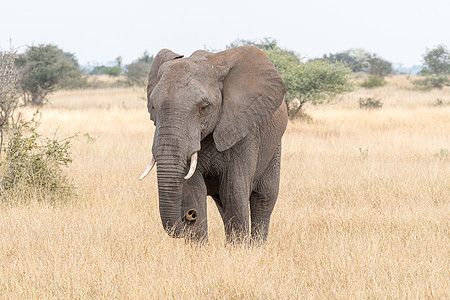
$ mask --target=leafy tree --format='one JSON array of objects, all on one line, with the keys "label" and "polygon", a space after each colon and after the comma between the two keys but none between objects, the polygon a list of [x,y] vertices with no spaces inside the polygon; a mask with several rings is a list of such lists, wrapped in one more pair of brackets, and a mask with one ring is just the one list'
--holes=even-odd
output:
[{"label": "leafy tree", "polygon": [[342,93],[351,91],[354,88],[350,81],[352,71],[341,63],[331,64],[324,61],[313,60],[304,62],[292,51],[278,47],[276,41],[267,38],[259,42],[240,40],[231,43],[228,47],[234,46],[253,45],[258,47],[263,50],[274,64],[284,81],[287,87],[287,93],[284,99],[288,104],[296,99],[298,100],[298,108],[288,105],[290,118],[295,118],[299,113],[306,103],[319,104],[330,101],[331,97]]},{"label": "leafy tree", "polygon": [[372,54],[368,59],[369,68],[368,72],[370,75],[382,78],[393,73],[394,71],[391,63],[379,57],[375,54]]},{"label": "leafy tree", "polygon": [[350,49],[346,51],[340,52],[334,54],[324,55],[322,59],[330,63],[334,64],[339,63],[344,64],[350,68],[354,72],[368,72],[369,68],[370,68],[369,63],[370,54],[363,49],[356,48],[354,49]]},{"label": "leafy tree", "polygon": [[11,49],[10,51],[6,52],[0,51],[0,154],[3,147],[4,131],[10,124],[13,119],[15,110],[18,104],[20,96],[19,75],[15,65],[15,60],[17,59],[17,55],[15,51]]},{"label": "leafy tree", "polygon": [[253,40],[237,39],[226,46],[226,49],[228,49],[240,46],[255,46],[262,50],[272,50],[276,48],[278,48],[276,40],[271,38],[266,37],[261,40],[257,41]]},{"label": "leafy tree", "polygon": [[450,53],[448,49],[443,45],[439,45],[433,49],[427,50],[425,54],[423,55],[424,67],[420,73],[421,75],[425,75],[425,78],[413,81],[413,84],[423,89],[442,88],[445,86],[450,86]]},{"label": "leafy tree", "polygon": [[323,60],[333,64],[344,64],[353,70],[353,72],[363,72],[371,75],[361,84],[362,87],[371,88],[382,86],[385,84],[384,77],[394,72],[391,63],[381,58],[376,54],[372,53],[372,54],[363,49],[350,49],[346,51],[334,54],[324,55],[321,60]]},{"label": "leafy tree", "polygon": [[39,105],[43,104],[47,95],[57,89],[70,86],[72,82],[81,82],[82,73],[78,63],[74,55],[70,53],[65,52],[54,45],[50,44],[46,45],[42,44],[37,46],[30,46],[24,54],[20,55],[16,61],[16,66],[18,67],[21,77],[20,84],[25,97],[25,104]]},{"label": "leafy tree", "polygon": [[363,49],[356,48],[334,54],[324,55],[322,59],[331,63],[342,63],[346,65],[351,68],[353,72],[362,72],[367,73],[373,76],[377,76],[381,78],[393,73],[393,69],[391,63],[381,58],[376,54],[372,53],[372,54]]},{"label": "leafy tree", "polygon": [[122,57],[120,56],[119,55],[116,59],[117,66],[120,68],[122,68]]},{"label": "leafy tree", "polygon": [[439,75],[446,75],[450,74],[450,53],[448,49],[443,45],[439,45],[433,49],[427,50],[423,57],[424,63],[424,68],[421,73],[424,75],[430,74]]},{"label": "leafy tree", "polygon": [[145,51],[141,57],[131,63],[127,65],[124,74],[128,82],[135,85],[143,87],[146,86],[148,78],[149,71],[154,58],[153,55],[151,57],[147,51]]},{"label": "leafy tree", "polygon": [[295,118],[307,102],[315,105],[330,101],[333,96],[343,93],[351,91],[353,87],[350,81],[351,75],[351,70],[342,64],[335,64],[333,65],[323,61],[313,60],[307,62],[303,62],[283,49],[274,49],[265,52],[277,68],[287,87],[287,93],[284,100],[288,103],[297,99],[299,103],[297,108],[290,106],[289,113],[290,117]]},{"label": "leafy tree", "polygon": [[325,54],[322,59],[328,62],[333,64],[338,63],[342,63],[346,65],[348,67],[354,72],[361,72],[368,67],[366,67],[366,59],[362,60],[356,57],[350,50],[346,51],[327,55]]}]

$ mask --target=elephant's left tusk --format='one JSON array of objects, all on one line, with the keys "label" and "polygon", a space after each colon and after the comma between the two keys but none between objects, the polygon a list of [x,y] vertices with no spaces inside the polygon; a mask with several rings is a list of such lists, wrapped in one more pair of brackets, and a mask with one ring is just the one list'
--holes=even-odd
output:
[{"label": "elephant's left tusk", "polygon": [[190,178],[191,178],[194,173],[196,169],[197,163],[197,152],[192,155],[191,160],[189,171],[187,175],[183,178],[186,179],[186,180]]},{"label": "elephant's left tusk", "polygon": [[140,177],[139,180],[141,180],[145,178],[150,172],[153,168],[156,162],[156,161],[153,155],[152,156],[151,160],[149,164],[143,173]]}]

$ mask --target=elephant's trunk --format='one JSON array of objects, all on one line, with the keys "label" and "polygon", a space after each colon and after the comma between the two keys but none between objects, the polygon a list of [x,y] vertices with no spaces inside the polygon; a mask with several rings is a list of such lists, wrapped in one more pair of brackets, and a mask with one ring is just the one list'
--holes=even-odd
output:
[{"label": "elephant's trunk", "polygon": [[159,196],[159,205],[161,220],[166,231],[173,237],[181,237],[184,233],[184,224],[182,220],[184,216],[184,212],[182,212],[182,201],[183,185],[186,176],[188,179],[195,171],[195,162],[191,167],[191,172],[188,172],[188,159],[196,152],[200,150],[199,140],[193,137],[186,125],[187,113],[182,109],[178,107],[170,107],[171,102],[168,102],[166,107],[161,108],[165,113],[158,116],[158,123],[156,127],[153,147],[152,151],[156,160]]},{"label": "elephant's trunk", "polygon": [[164,228],[169,235],[173,237],[181,237],[183,233],[182,214],[181,210],[182,190],[185,171],[186,167],[185,166],[186,162],[178,161],[171,155],[159,155],[156,157],[157,163],[157,171],[159,200],[159,207],[161,219]]}]

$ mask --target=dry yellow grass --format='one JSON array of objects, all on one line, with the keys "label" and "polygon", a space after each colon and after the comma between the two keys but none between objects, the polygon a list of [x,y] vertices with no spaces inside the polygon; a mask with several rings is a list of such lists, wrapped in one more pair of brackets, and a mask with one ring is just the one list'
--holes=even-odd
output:
[{"label": "dry yellow grass", "polygon": [[[49,135],[58,127],[58,135],[65,136],[80,132],[72,147],[74,162],[70,167],[70,176],[78,187],[78,197],[69,203],[54,206],[38,203],[0,206],[0,298],[181,298],[219,299],[366,298],[450,298],[450,234],[450,157],[445,157],[445,149],[450,149],[450,106],[435,107],[431,105],[438,97],[450,102],[450,90],[419,92],[389,82],[388,86],[373,90],[360,90],[344,96],[339,104],[307,109],[314,119],[312,123],[290,122],[283,141],[282,176],[279,200],[274,211],[267,245],[257,248],[225,246],[222,222],[214,204],[209,200],[210,242],[205,246],[186,245],[183,240],[168,238],[161,225],[158,210],[156,179],[154,172],[143,183],[136,180],[149,161],[153,132],[141,90],[125,89],[61,92],[53,96],[51,105],[43,109],[41,131]],[[380,111],[362,111],[357,106],[357,99],[368,96],[382,98],[385,104]],[[434,156],[442,150],[444,155]],[[85,133],[96,140],[89,140]]]}]

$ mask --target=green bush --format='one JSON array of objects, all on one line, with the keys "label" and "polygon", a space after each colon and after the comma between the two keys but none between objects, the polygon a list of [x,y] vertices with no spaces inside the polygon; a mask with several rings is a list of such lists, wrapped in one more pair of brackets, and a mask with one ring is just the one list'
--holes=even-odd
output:
[{"label": "green bush", "polygon": [[130,87],[130,83],[128,81],[124,80],[120,77],[115,80],[107,80],[109,79],[104,80],[104,78],[98,77],[94,75],[89,75],[90,79],[89,77],[88,83],[86,88],[93,89],[100,89],[121,88],[125,88]]},{"label": "green bush", "polygon": [[359,147],[360,156],[362,160],[367,160],[368,158],[369,152],[368,148]]},{"label": "green bush", "polygon": [[433,104],[432,102],[432,106],[439,107],[443,107],[449,105],[450,105],[450,100],[449,102],[445,102],[442,98],[437,98]]},{"label": "green bush", "polygon": [[413,81],[413,84],[425,90],[430,89],[436,88],[441,89],[445,86],[450,86],[450,79],[445,75],[429,75],[424,78],[425,79],[420,79]]},{"label": "green bush", "polygon": [[439,159],[444,160],[448,159],[449,155],[449,150],[446,148],[442,148],[439,150],[440,151],[433,154],[434,157]]},{"label": "green bush", "polygon": [[118,66],[106,67],[108,66],[97,66],[88,74],[93,75],[107,75],[115,77],[119,76],[122,72],[122,68]]},{"label": "green bush", "polygon": [[382,100],[377,99],[370,97],[366,98],[360,98],[359,100],[359,104],[360,108],[365,109],[381,109],[383,105]]},{"label": "green bush", "polygon": [[3,201],[14,199],[18,200],[14,195],[18,193],[23,197],[36,197],[40,200],[49,199],[52,201],[65,199],[73,194],[73,186],[66,177],[63,172],[62,167],[67,167],[72,162],[70,150],[71,142],[72,137],[61,140],[54,138],[47,138],[40,135],[37,131],[38,124],[34,119],[29,122],[21,121],[11,128],[6,154],[6,158],[1,162],[2,168],[2,172],[0,182],[0,194]]},{"label": "green bush", "polygon": [[122,57],[120,56],[116,58],[116,65],[114,66],[107,66],[101,65],[103,66],[96,66],[90,73],[89,71],[89,75],[107,75],[115,77],[117,77],[121,75],[123,71],[122,66]]},{"label": "green bush", "polygon": [[385,85],[385,82],[383,78],[376,76],[369,76],[365,81],[360,84],[362,88],[371,88],[380,87]]}]

